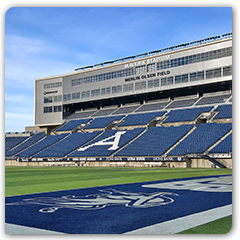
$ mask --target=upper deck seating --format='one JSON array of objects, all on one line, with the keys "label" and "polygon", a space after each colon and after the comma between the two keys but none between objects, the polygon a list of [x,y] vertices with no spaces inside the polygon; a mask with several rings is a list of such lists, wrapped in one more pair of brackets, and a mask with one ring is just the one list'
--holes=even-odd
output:
[{"label": "upper deck seating", "polygon": [[132,112],[136,110],[140,105],[125,105],[127,106],[123,106],[121,107],[112,114],[112,115],[121,114],[127,114]]},{"label": "upper deck seating", "polygon": [[135,111],[136,113],[141,112],[150,111],[154,111],[155,109],[155,111],[163,109],[168,103],[169,105],[169,101],[164,101],[166,102],[159,102],[151,103],[147,103],[143,104],[140,108]]},{"label": "upper deck seating", "polygon": [[57,132],[64,131],[71,131],[77,127],[78,126],[82,124],[84,124],[88,123],[91,119],[81,119],[77,120],[71,120],[64,125],[58,129],[57,128]]},{"label": "upper deck seating", "polygon": [[16,147],[7,151],[5,154],[6,157],[10,157],[15,155],[20,152],[26,148],[32,146],[30,145],[34,144],[43,138],[46,137],[46,134],[42,132],[41,132],[39,133],[38,133],[30,137],[24,142]]},{"label": "upper deck seating", "polygon": [[201,154],[203,153],[211,146],[227,133],[232,129],[232,124],[230,123],[216,124],[218,123],[202,123],[189,135],[181,142],[171,151],[168,154],[168,156],[183,156],[186,154]]},{"label": "upper deck seating", "polygon": [[163,111],[159,112],[155,112],[145,113],[131,114],[127,116],[121,124],[118,125],[121,126],[131,126],[142,125],[146,125],[152,120],[156,117],[159,116],[159,117],[164,115],[166,112],[167,111]]},{"label": "upper deck seating", "polygon": [[87,133],[75,132],[71,134],[67,137],[61,141],[60,141],[53,145],[34,155],[32,156],[35,157],[43,158],[46,157],[63,157],[65,156],[76,149],[77,148],[81,146],[95,137],[102,132],[98,131],[96,131],[92,133]]},{"label": "upper deck seating", "polygon": [[214,119],[219,119],[232,118],[232,106],[231,104],[229,105],[221,105],[216,108],[215,111],[219,111],[219,112],[215,117]]},{"label": "upper deck seating", "polygon": [[102,117],[96,118],[92,121],[90,125],[86,126],[85,129],[96,129],[100,128],[101,129],[106,127],[110,124],[115,121],[117,121],[121,120],[124,116],[125,115],[120,115],[118,116]]},{"label": "upper deck seating", "polygon": [[101,109],[97,112],[92,115],[92,117],[102,116],[106,116],[111,114],[111,113],[117,109],[118,108],[105,108],[107,109],[103,108]]},{"label": "upper deck seating", "polygon": [[208,152],[211,153],[231,153],[232,151],[232,133],[229,135],[222,141],[212,149]]},{"label": "upper deck seating", "polygon": [[76,112],[65,118],[67,120],[72,119],[76,119],[87,118],[94,114],[97,110],[96,109],[94,110],[87,110],[79,112]]},{"label": "upper deck seating", "polygon": [[222,103],[226,102],[231,95],[232,94],[222,94],[224,95],[210,96],[203,96],[203,98],[195,105],[201,105],[210,104],[212,105],[218,103]]},{"label": "upper deck seating", "polygon": [[5,151],[7,151],[19,144],[28,138],[29,137],[5,137]]},{"label": "upper deck seating", "polygon": [[181,125],[183,126],[176,127],[170,126],[172,127],[153,127],[148,129],[147,131],[134,141],[117,153],[116,152],[115,156],[159,156],[163,155],[166,151],[187,133],[194,125]]},{"label": "upper deck seating", "polygon": [[213,108],[211,107],[199,107],[197,108],[182,109],[178,110],[171,110],[170,113],[166,114],[169,116],[163,123],[179,122],[190,121],[194,121],[201,113],[208,112]]},{"label": "upper deck seating", "polygon": [[50,135],[45,138],[41,141],[40,141],[23,151],[19,154],[19,158],[20,157],[26,158],[29,157],[46,148],[59,141],[68,135],[69,134],[62,134],[60,135]]},{"label": "upper deck seating", "polygon": [[172,102],[171,104],[166,107],[166,109],[173,108],[186,107],[191,106],[195,103],[198,98],[192,98],[190,99],[185,99],[179,100],[181,99],[177,100],[177,99]]},{"label": "upper deck seating", "polygon": [[109,156],[136,137],[142,132],[144,131],[144,128],[136,128],[138,129],[121,131],[113,130],[109,130],[105,132],[97,138],[92,141],[81,147],[81,151],[76,150],[76,151],[67,156],[69,157],[100,157],[100,156],[104,157]]}]

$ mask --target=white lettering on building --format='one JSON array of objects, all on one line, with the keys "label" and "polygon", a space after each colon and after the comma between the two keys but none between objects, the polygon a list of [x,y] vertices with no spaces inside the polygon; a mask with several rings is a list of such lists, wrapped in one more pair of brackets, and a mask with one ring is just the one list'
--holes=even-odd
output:
[{"label": "white lettering on building", "polygon": [[170,55],[166,55],[166,56],[157,57],[145,60],[137,61],[138,62],[129,63],[124,65],[124,68],[127,68],[139,66],[153,63],[158,62],[159,62],[163,61],[168,60],[170,59]]}]

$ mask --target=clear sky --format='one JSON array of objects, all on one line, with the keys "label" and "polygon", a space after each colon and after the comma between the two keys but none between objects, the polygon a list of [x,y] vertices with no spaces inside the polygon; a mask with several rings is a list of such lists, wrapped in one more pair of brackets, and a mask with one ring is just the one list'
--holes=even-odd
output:
[{"label": "clear sky", "polygon": [[8,10],[5,15],[5,132],[25,131],[25,126],[34,126],[34,79],[70,73],[76,68],[99,63],[151,51],[226,33],[232,32],[232,7],[195,7],[191,8],[179,7],[107,7],[49,8],[51,7],[39,8],[15,7]]}]

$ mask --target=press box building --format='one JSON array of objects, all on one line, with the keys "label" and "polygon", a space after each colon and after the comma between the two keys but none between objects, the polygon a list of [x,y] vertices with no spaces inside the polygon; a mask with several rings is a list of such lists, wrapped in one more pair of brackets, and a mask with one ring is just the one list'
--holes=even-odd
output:
[{"label": "press box building", "polygon": [[34,127],[26,127],[26,130],[37,130],[49,132],[60,125],[73,114],[79,112],[87,112],[93,109],[98,109],[107,108],[110,106],[121,106],[136,103],[143,104],[150,101],[165,99],[172,99],[194,95],[203,96],[201,95],[217,92],[231,92],[232,84],[232,38],[230,33],[225,35],[213,37],[163,49],[98,64],[77,69],[72,73],[52,77],[48,77],[35,80],[35,106]]}]

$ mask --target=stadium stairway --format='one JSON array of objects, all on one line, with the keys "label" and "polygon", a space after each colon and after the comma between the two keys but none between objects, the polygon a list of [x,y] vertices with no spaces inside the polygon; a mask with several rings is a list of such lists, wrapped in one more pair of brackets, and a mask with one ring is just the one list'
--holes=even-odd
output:
[{"label": "stadium stairway", "polygon": [[207,160],[208,160],[220,168],[227,168],[225,165],[216,160],[216,159],[204,154],[203,155],[199,155],[199,157],[201,157]]}]

